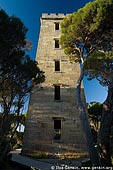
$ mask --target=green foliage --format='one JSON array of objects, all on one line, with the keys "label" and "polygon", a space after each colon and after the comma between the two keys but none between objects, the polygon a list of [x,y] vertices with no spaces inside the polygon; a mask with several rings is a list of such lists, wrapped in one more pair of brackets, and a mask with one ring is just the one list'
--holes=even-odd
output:
[{"label": "green foliage", "polygon": [[96,116],[96,117],[100,117],[102,114],[102,107],[103,107],[101,103],[97,102],[91,102],[88,107],[88,111],[89,115]]},{"label": "green foliage", "polygon": [[[13,130],[14,132],[15,126],[17,123],[17,118],[18,118],[17,114],[11,114],[9,115],[10,119],[9,126],[7,128],[7,134],[6,132],[5,137],[2,143],[2,151],[8,142],[12,133]],[[13,139],[10,146],[10,149],[17,149],[22,147],[22,143],[23,135],[24,132],[20,132],[16,131],[14,135]],[[19,115],[20,120],[19,121],[20,124],[25,126],[25,121],[27,114],[26,112],[25,114],[23,114]],[[0,117],[2,117],[2,114],[0,114]]]},{"label": "green foliage", "polygon": [[34,84],[38,84],[43,82],[45,79],[44,72],[40,70],[38,66],[36,61],[31,60],[29,56],[25,54],[26,48],[26,37],[27,29],[21,21],[20,19],[14,16],[10,17],[2,10],[0,10],[0,95],[1,99],[0,103],[2,108],[3,108],[3,112],[7,112],[7,114],[16,108],[16,113],[18,113],[18,107],[19,105],[21,109],[22,108],[24,104],[26,95],[31,91]]},{"label": "green foliage", "polygon": [[5,66],[10,60],[10,65],[11,65],[17,61],[18,63],[18,59],[19,59],[24,56],[24,51],[20,49],[23,48],[24,48],[26,43],[26,39],[25,34],[26,36],[27,29],[20,20],[19,18],[15,17],[14,16],[10,17],[2,10],[0,10],[0,63],[3,63],[4,61]]},{"label": "green foliage", "polygon": [[[105,102],[110,107],[105,108],[104,113],[102,116],[102,121],[99,136],[98,134],[99,151],[100,159],[103,166],[111,165],[109,145],[110,132],[111,128],[112,114],[113,107],[112,109],[113,98],[112,94],[113,80],[113,0],[94,0],[96,1],[90,2],[76,12],[70,15],[67,15],[61,24],[62,34],[60,40],[61,45],[64,49],[64,52],[70,57],[71,61],[77,62],[81,63],[81,72],[77,87],[79,93],[80,89],[80,84],[83,78],[84,74],[88,75],[88,79],[96,78],[100,83],[100,84],[108,86],[108,96]],[[82,103],[80,100],[80,94],[79,97],[79,106],[81,107],[80,103]],[[88,141],[88,136],[87,139]]]},{"label": "green foliage", "polygon": [[82,62],[88,58],[89,58],[92,52],[101,50],[105,51],[109,51],[112,49],[113,35],[113,19],[112,21],[113,15],[113,4],[112,0],[95,0],[94,2],[90,2],[76,12],[70,15],[66,16],[61,24],[62,34],[60,40],[60,42],[66,54],[70,56],[71,59],[76,62]]},{"label": "green foliage", "polygon": [[12,149],[17,149],[22,148],[22,142],[23,136],[23,132],[17,132],[16,130],[16,132],[11,143]]},{"label": "green foliage", "polygon": [[[26,46],[27,42],[26,37],[27,29],[24,25],[20,19],[14,16],[9,17],[3,10],[0,10],[0,104],[2,116],[1,123],[0,134],[0,145],[1,147],[3,141],[8,137],[9,141],[5,147],[4,145],[4,151],[5,149],[4,156],[7,149],[11,142],[18,126],[21,120],[21,118],[20,114],[25,103],[27,97],[31,91],[34,85],[42,83],[45,79],[44,72],[40,70],[36,61],[31,60],[31,58],[27,55],[26,54]],[[16,122],[12,128],[13,121]]]},{"label": "green foliage", "polygon": [[89,121],[91,129],[92,134],[93,136],[93,140],[95,144],[96,146],[97,144],[97,134],[100,128],[100,124],[102,115],[102,111],[103,105],[101,103],[97,102],[91,102],[88,106],[88,113]]},{"label": "green foliage", "polygon": [[100,123],[102,115],[102,111],[103,105],[101,103],[97,102],[91,102],[88,106],[88,114],[91,127],[92,131],[97,133],[100,127]]},{"label": "green foliage", "polygon": [[93,80],[91,79],[96,78],[100,83],[101,84],[105,86],[107,86],[112,85],[113,69],[113,52],[96,51],[95,51],[91,54],[90,58],[89,58],[84,62],[85,74],[88,75],[88,80]]}]

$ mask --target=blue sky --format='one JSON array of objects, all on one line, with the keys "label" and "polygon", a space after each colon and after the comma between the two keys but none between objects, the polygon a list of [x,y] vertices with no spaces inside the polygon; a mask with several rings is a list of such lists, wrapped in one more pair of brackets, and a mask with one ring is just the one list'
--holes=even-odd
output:
[{"label": "blue sky", "polygon": [[[33,45],[33,47],[29,54],[33,58],[31,59],[35,59],[36,52],[38,39],[39,34],[40,22],[40,18],[43,12],[44,13],[71,13],[77,11],[77,9],[78,9],[84,6],[86,3],[92,1],[90,0],[0,0],[0,8],[4,9],[8,14],[9,16],[14,15],[18,17],[23,21],[24,25],[28,28],[27,39],[31,40]],[[91,81],[86,81],[86,77],[84,80],[84,85],[86,97],[87,102],[97,101],[102,102],[105,100],[107,93],[107,88],[103,87],[96,81],[95,80]]]}]

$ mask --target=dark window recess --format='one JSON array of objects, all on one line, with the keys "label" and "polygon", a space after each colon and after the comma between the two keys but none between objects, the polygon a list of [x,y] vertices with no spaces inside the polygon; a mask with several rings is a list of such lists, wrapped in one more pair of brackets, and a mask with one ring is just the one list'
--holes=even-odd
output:
[{"label": "dark window recess", "polygon": [[55,71],[60,71],[60,61],[55,61]]},{"label": "dark window recess", "polygon": [[61,120],[54,120],[54,129],[61,129]]},{"label": "dark window recess", "polygon": [[53,86],[55,87],[55,92],[54,99],[56,100],[60,100],[60,86],[58,85]]},{"label": "dark window recess", "polygon": [[55,23],[55,30],[59,30],[59,23]]},{"label": "dark window recess", "polygon": [[57,39],[55,39],[55,48],[59,48],[59,40]]},{"label": "dark window recess", "polygon": [[61,138],[61,120],[54,120],[54,131],[55,129],[54,136],[54,140],[60,140]]}]

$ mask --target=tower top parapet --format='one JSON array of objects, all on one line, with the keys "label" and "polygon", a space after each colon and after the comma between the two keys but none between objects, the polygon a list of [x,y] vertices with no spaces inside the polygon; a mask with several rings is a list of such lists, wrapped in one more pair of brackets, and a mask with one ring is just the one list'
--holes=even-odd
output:
[{"label": "tower top parapet", "polygon": [[61,19],[65,18],[66,15],[62,13],[57,13],[59,14],[53,13],[49,13],[51,14],[45,13],[43,13],[41,18],[44,19]]}]

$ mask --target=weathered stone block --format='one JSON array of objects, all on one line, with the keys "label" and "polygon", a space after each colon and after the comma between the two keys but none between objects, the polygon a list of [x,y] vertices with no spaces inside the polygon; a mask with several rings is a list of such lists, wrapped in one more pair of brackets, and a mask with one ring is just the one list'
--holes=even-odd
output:
[{"label": "weathered stone block", "polygon": [[[79,114],[77,103],[76,94],[76,84],[79,77],[80,71],[79,64],[70,63],[68,56],[65,55],[63,50],[59,45],[59,48],[55,48],[55,38],[59,39],[61,34],[59,30],[55,30],[55,23],[60,23],[65,16],[62,14],[55,15],[57,14],[43,14],[41,20],[40,34],[38,43],[38,47],[36,56],[36,60],[37,60],[41,69],[45,72],[46,80],[40,87],[36,86],[31,94],[29,106],[28,116],[27,118],[22,151],[23,153],[38,152],[38,151],[45,152],[52,154],[70,155],[74,154],[75,155],[88,155],[87,145]],[[55,61],[58,60],[60,65],[60,70],[55,72]],[[85,104],[84,90],[82,89],[83,98]]]}]

